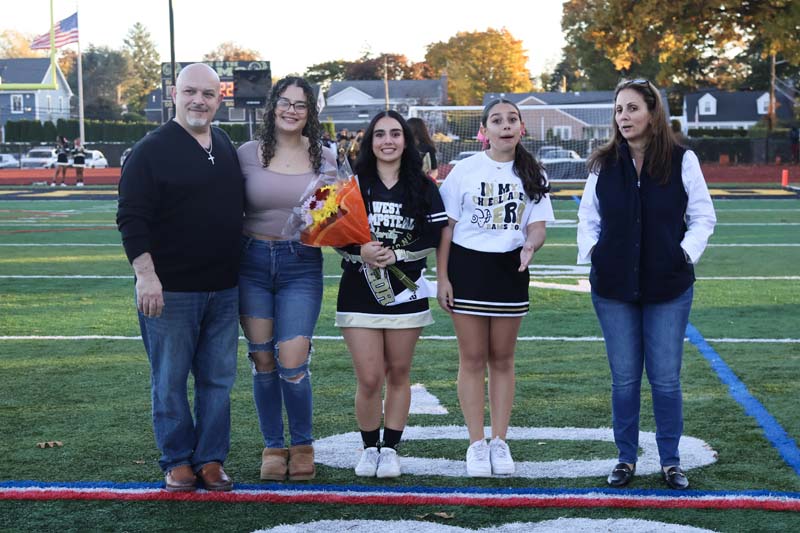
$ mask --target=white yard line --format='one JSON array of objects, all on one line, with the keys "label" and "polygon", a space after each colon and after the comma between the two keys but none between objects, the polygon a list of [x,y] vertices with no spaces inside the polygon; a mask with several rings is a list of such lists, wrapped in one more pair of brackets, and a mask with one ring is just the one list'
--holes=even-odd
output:
[{"label": "white yard line", "polygon": [[[0,243],[0,247],[122,247],[121,243]],[[719,244],[711,243],[707,247],[800,247],[800,243],[723,243]],[[572,243],[547,243],[545,247],[563,247],[576,248],[578,244]]]},{"label": "white yard line", "polygon": [[[132,341],[141,340],[141,336],[99,335],[78,335],[74,336],[56,335],[40,335],[18,336],[0,336],[0,341],[28,341],[51,340],[70,340],[74,341],[91,340],[128,340]],[[800,344],[800,338],[726,338],[707,338],[707,342],[746,344],[744,343],[765,344]],[[518,342],[539,342],[543,341],[556,342],[602,342],[604,337],[594,336],[575,337],[559,336],[525,336],[517,338]],[[443,341],[456,341],[456,336],[422,335],[420,340]],[[336,336],[314,335],[313,340],[338,341],[343,340],[343,336]],[[239,337],[240,341],[244,341],[245,337]],[[688,342],[688,337],[683,341]]]}]

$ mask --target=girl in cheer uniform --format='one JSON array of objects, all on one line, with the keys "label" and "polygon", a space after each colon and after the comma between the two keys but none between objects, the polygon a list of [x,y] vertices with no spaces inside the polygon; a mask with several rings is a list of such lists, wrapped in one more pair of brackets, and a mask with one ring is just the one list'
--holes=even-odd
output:
[{"label": "girl in cheer uniform", "polygon": [[[545,222],[554,218],[548,194],[549,188],[542,166],[520,144],[523,128],[520,112],[516,105],[504,99],[497,99],[487,104],[482,114],[480,131],[488,140],[488,149],[458,163],[445,180],[441,192],[449,220],[449,226],[443,233],[437,259],[438,299],[442,308],[451,313],[458,341],[460,360],[458,378],[458,396],[469,432],[470,444],[466,455],[468,476],[487,477],[493,474],[514,474],[515,466],[505,441],[514,397],[514,351],[520,324],[529,307],[529,277],[528,266],[545,239]],[[489,370],[489,399],[491,422],[491,443],[487,445],[484,433],[484,383],[487,365]]]},{"label": "girl in cheer uniform", "polygon": [[[433,322],[426,295],[432,292],[422,274],[426,265],[425,257],[436,249],[447,220],[441,198],[435,184],[423,174],[420,154],[414,146],[414,137],[402,116],[392,110],[379,113],[373,118],[366,132],[355,168],[367,210],[374,242],[339,250],[344,258],[337,304],[336,325],[340,327],[352,356],[357,382],[355,404],[357,420],[365,447],[354,472],[359,476],[396,477],[401,473],[396,450],[407,420],[410,403],[410,368],[415,346],[423,327]],[[420,286],[415,292],[406,288],[395,275],[384,269],[393,264]],[[383,442],[379,449],[382,404],[381,391],[385,382]]]}]

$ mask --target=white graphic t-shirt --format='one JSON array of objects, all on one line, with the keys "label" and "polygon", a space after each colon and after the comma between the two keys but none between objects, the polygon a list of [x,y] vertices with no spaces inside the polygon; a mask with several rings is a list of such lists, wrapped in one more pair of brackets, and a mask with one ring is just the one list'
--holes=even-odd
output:
[{"label": "white graphic t-shirt", "polygon": [[440,190],[448,217],[456,220],[452,241],[463,247],[482,252],[507,252],[522,246],[525,242],[527,225],[539,221],[555,221],[549,194],[545,196],[536,204],[525,193],[520,178],[513,173],[513,162],[495,162],[484,151],[459,162],[447,176]]}]

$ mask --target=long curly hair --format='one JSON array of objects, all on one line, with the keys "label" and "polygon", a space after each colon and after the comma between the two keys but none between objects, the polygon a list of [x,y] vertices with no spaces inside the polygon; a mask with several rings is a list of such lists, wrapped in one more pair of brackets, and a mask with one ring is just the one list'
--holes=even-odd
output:
[{"label": "long curly hair", "polygon": [[358,176],[361,184],[362,192],[365,196],[365,202],[370,201],[366,194],[370,187],[380,179],[377,168],[377,159],[372,147],[375,128],[378,121],[385,117],[395,119],[402,129],[405,145],[401,158],[398,184],[403,186],[403,200],[401,208],[401,215],[411,218],[415,221],[415,228],[422,228],[430,209],[430,202],[427,195],[428,188],[436,185],[423,173],[421,156],[415,145],[415,138],[407,122],[400,114],[393,110],[387,110],[379,113],[373,117],[365,133],[361,144],[362,148],[355,163],[354,170]]},{"label": "long curly hair", "polygon": [[262,147],[262,165],[267,168],[275,154],[276,143],[275,130],[275,114],[277,101],[289,86],[294,86],[301,88],[306,98],[307,106],[306,123],[301,133],[309,140],[309,157],[314,172],[319,173],[322,166],[322,128],[320,123],[316,97],[309,83],[301,77],[293,76],[287,76],[280,80],[273,86],[266,104],[263,122],[257,133],[256,138]]},{"label": "long curly hair", "polygon": [[[521,142],[518,142],[515,148],[513,167],[513,171],[521,180],[524,190],[527,195],[534,203],[538,203],[551,189],[545,177],[543,166],[523,147]],[[491,101],[485,106],[481,116],[481,124],[485,129],[492,108],[499,104],[509,104],[514,108],[521,120],[522,115],[517,105],[509,100],[504,98],[498,98]]]},{"label": "long curly hair", "polygon": [[643,79],[621,81],[616,88],[614,96],[615,109],[612,114],[612,135],[608,142],[599,148],[589,157],[588,166],[591,171],[598,172],[620,158],[620,146],[626,141],[619,129],[616,119],[616,103],[617,97],[622,90],[631,89],[641,95],[651,116],[651,124],[650,135],[645,152],[645,166],[647,173],[661,185],[668,183],[671,173],[673,148],[677,145],[669,126],[666,110],[658,90],[650,81]]}]

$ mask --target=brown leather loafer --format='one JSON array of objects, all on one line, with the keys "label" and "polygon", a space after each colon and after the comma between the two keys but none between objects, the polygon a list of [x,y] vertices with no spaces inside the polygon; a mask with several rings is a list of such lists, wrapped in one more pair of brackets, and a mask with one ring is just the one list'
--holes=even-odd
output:
[{"label": "brown leather loafer", "polygon": [[165,487],[168,492],[190,492],[196,490],[197,477],[196,476],[189,465],[181,465],[170,470],[165,476]]},{"label": "brown leather loafer", "polygon": [[233,484],[232,480],[224,471],[221,464],[217,462],[213,462],[205,464],[197,474],[202,481],[206,490],[211,491],[228,491],[232,490]]}]

